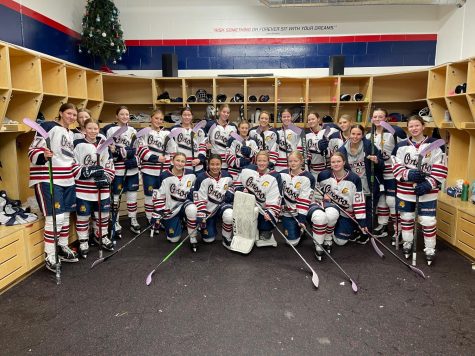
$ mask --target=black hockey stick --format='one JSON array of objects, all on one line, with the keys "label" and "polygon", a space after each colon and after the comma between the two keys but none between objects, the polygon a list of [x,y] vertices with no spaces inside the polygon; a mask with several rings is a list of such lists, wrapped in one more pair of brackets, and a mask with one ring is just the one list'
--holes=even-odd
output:
[{"label": "black hockey stick", "polygon": [[[55,201],[54,188],[54,182],[53,175],[52,158],[48,158],[48,170],[50,186],[50,201],[52,212],[53,232],[54,238],[55,260],[55,264],[56,266],[55,271],[56,283],[58,286],[61,282],[61,273],[58,252],[58,244],[59,240],[58,235],[56,217]],[[27,118],[23,118],[23,123],[33,129],[41,136],[45,139],[47,148],[51,152],[51,144],[49,136],[47,132],[37,123]]]},{"label": "black hockey stick", "polygon": [[[192,169],[194,174],[196,170],[196,168],[194,164],[193,166],[193,162],[195,158],[194,137],[194,134],[198,132],[198,130],[206,126],[206,120],[202,120],[196,124],[192,129],[190,133],[191,152],[192,156]],[[199,146],[198,149],[199,151]]]},{"label": "black hockey stick", "polygon": [[[274,227],[280,234],[283,237],[287,243],[295,252],[302,260],[305,263],[312,273],[312,277],[311,279],[313,284],[317,289],[319,285],[319,279],[317,274],[313,268],[311,266],[298,251],[287,238],[283,233],[277,226],[273,220],[272,221],[272,218],[269,220]],[[259,211],[262,215],[266,214],[264,210],[258,205],[256,204],[257,207]]]},{"label": "black hockey stick", "polygon": [[[411,265],[402,259],[382,242],[376,237],[371,233],[368,232],[371,238],[371,242],[374,248],[378,255],[383,259],[384,255],[378,247],[377,248],[376,242],[386,249],[386,250],[407,267],[425,279],[426,278],[423,272],[419,269]],[[359,228],[363,233],[363,230],[355,218],[354,218],[342,207],[335,201],[330,197],[330,198],[334,204],[352,220]],[[320,192],[320,194],[324,195],[323,191],[316,187],[315,189]]]},{"label": "black hockey stick", "polygon": [[[309,232],[305,226],[303,228],[309,237],[311,237],[318,247],[322,249],[323,251],[327,256],[342,272],[348,279],[351,283],[352,290],[356,293],[357,293],[358,289],[357,285],[354,281],[349,275],[335,260],[321,244],[314,238],[313,234]],[[300,224],[295,216],[292,216],[296,222]]]},{"label": "black hockey stick", "polygon": [[[200,226],[200,224],[197,224],[197,225],[180,243],[165,257],[162,260],[147,276],[145,282],[147,286],[151,284],[153,275],[154,275],[158,268],[165,262],[182,246],[184,242],[188,240],[191,236]],[[215,213],[219,210],[220,206],[221,205],[218,205],[209,216],[204,219],[203,222],[205,222],[210,218],[215,215]]]}]

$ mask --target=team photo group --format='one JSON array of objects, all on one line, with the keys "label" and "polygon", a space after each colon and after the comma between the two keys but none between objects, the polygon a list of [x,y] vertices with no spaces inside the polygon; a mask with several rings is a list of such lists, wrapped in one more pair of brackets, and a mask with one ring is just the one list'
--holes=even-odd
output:
[{"label": "team photo group", "polygon": [[[274,127],[270,112],[261,111],[255,128],[246,121],[235,122],[228,104],[220,104],[213,120],[199,120],[189,107],[182,107],[180,124],[164,129],[164,113],[158,109],[151,113],[150,127],[137,130],[129,125],[130,113],[126,106],[117,107],[115,122],[102,128],[88,111],[67,103],[62,105],[56,120],[30,124],[37,132],[29,149],[30,169],[30,185],[34,190],[41,211],[45,217],[44,239],[46,268],[58,274],[62,262],[74,262],[87,257],[93,243],[97,245],[101,256],[103,250],[116,254],[123,231],[119,217],[121,200],[125,205],[130,224],[126,225],[136,237],[145,233],[175,244],[186,242],[195,253],[201,245],[220,241],[225,248],[246,255],[255,247],[276,247],[278,240],[295,248],[304,236],[313,240],[315,258],[321,262],[335,250],[351,243],[364,244],[387,237],[408,258],[415,260],[418,234],[423,237],[423,256],[430,266],[436,255],[436,209],[438,192],[447,176],[447,163],[444,141],[424,134],[425,122],[420,116],[408,117],[406,130],[389,124],[387,110],[378,107],[370,113],[368,129],[354,122],[351,116],[343,115],[334,122],[324,122],[317,112],[309,112],[303,125],[294,125],[291,110],[281,110],[279,127]],[[146,223],[137,219],[137,199],[140,183],[143,188]],[[69,247],[70,221],[74,222],[79,244],[77,250]]]}]

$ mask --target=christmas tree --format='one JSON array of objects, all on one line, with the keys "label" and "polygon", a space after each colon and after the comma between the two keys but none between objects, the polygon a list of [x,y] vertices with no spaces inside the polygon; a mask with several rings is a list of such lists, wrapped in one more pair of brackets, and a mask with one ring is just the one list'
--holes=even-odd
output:
[{"label": "christmas tree", "polygon": [[81,46],[85,48],[89,54],[100,57],[104,67],[110,60],[114,64],[122,59],[122,55],[127,50],[123,38],[123,32],[119,20],[119,11],[111,0],[88,0],[84,16],[82,22],[82,36],[79,51],[82,52]]}]

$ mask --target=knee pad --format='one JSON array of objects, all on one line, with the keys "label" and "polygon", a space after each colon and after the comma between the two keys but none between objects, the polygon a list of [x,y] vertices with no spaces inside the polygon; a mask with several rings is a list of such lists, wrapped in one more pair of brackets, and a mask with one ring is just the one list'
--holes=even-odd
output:
[{"label": "knee pad", "polygon": [[328,207],[330,208],[326,208],[325,211],[328,221],[328,225],[330,226],[334,226],[336,223],[340,215],[338,210],[337,209],[333,207]]},{"label": "knee pad", "polygon": [[347,244],[348,242],[348,240],[347,239],[343,239],[336,237],[338,236],[333,236],[333,240],[337,245],[342,246]]},{"label": "knee pad", "polygon": [[415,217],[415,212],[400,212],[400,216],[401,220],[413,220]]},{"label": "knee pad", "polygon": [[229,208],[229,209],[224,210],[223,214],[222,215],[222,222],[226,224],[232,224],[233,222],[233,210]]},{"label": "knee pad", "polygon": [[320,210],[315,210],[312,215],[311,218],[312,224],[321,225],[326,225],[328,224],[328,220],[327,216],[324,211]]},{"label": "knee pad", "polygon": [[128,191],[126,192],[127,202],[134,203],[137,201],[137,191]]},{"label": "knee pad", "polygon": [[423,226],[436,226],[436,218],[435,216],[431,216],[419,215],[418,217],[419,223]]},{"label": "knee pad", "polygon": [[185,209],[185,214],[188,219],[196,220],[197,213],[197,209],[196,205],[192,204],[188,204]]}]

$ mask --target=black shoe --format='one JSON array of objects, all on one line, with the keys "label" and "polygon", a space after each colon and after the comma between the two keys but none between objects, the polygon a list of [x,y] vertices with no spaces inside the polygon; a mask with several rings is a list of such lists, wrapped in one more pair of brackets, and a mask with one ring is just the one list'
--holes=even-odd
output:
[{"label": "black shoe", "polygon": [[329,244],[324,242],[324,244],[322,245],[325,250],[330,254],[331,254],[332,246],[332,244]]},{"label": "black shoe", "polygon": [[194,237],[190,238],[190,247],[192,251],[193,252],[197,252],[198,248],[198,244],[196,238],[197,237]]},{"label": "black shoe", "polygon": [[378,225],[378,226],[374,228],[374,233],[372,234],[376,237],[381,238],[388,236],[388,234],[387,225]]},{"label": "black shoe", "polygon": [[354,242],[356,242],[356,243],[364,245],[365,244],[369,241],[369,236],[365,234],[361,234]]},{"label": "black shoe", "polygon": [[412,252],[412,242],[405,242],[404,241],[402,251],[405,256],[407,260]]},{"label": "black shoe", "polygon": [[66,262],[71,263],[78,262],[77,253],[70,249],[69,246],[65,245],[65,246],[60,245],[59,247],[58,245],[58,253],[60,260]]},{"label": "black shoe", "polygon": [[324,251],[322,250],[318,250],[314,251],[314,254],[316,258],[318,261],[322,261],[323,255],[324,255]]}]

